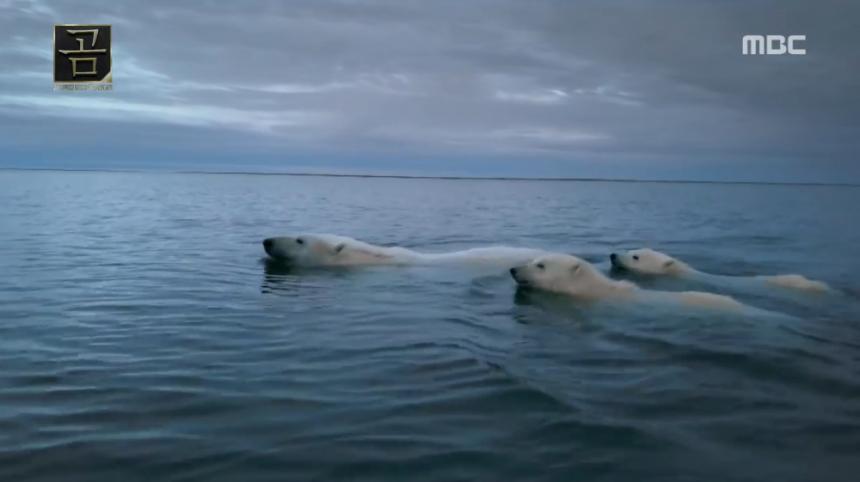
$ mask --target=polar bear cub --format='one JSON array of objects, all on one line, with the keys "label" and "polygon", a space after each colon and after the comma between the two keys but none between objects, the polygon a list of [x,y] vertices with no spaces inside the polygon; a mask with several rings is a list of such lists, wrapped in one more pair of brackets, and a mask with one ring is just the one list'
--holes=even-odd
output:
[{"label": "polar bear cub", "polygon": [[348,237],[331,234],[302,234],[300,235],[268,238],[263,241],[264,250],[272,258],[285,261],[293,265],[323,267],[374,265],[404,265],[459,264],[501,266],[507,267],[526,262],[547,252],[535,249],[501,246],[475,248],[445,253],[423,253],[400,247],[387,247],[375,245]]},{"label": "polar bear cub", "polygon": [[642,248],[619,254],[613,252],[610,257],[613,267],[644,275],[665,275],[678,277],[725,278],[758,280],[767,284],[784,288],[812,292],[824,292],[831,291],[830,287],[823,282],[812,280],[797,274],[775,275],[763,275],[750,277],[713,275],[696,270],[689,265],[664,253],[647,248]]},{"label": "polar bear cub", "polygon": [[574,256],[559,254],[553,254],[535,259],[528,264],[512,268],[510,272],[515,281],[521,286],[559,293],[586,300],[605,300],[609,299],[643,301],[665,301],[679,303],[683,305],[726,310],[741,310],[746,306],[728,296],[695,291],[679,292],[667,292],[641,289],[627,281],[618,281],[608,278],[586,261]]}]

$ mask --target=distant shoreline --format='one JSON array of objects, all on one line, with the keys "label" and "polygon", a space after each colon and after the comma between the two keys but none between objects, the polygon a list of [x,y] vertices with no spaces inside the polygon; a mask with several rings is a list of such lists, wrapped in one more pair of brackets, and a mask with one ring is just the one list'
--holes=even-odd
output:
[{"label": "distant shoreline", "polygon": [[119,169],[86,169],[40,168],[0,167],[0,171],[36,171],[59,172],[92,172],[115,173],[172,174],[233,175],[277,176],[310,177],[361,178],[379,178],[421,180],[511,181],[572,182],[599,182],[632,183],[687,184],[725,184],[758,185],[813,186],[860,187],[858,183],[797,182],[697,180],[660,180],[609,178],[575,177],[529,177],[507,176],[464,176],[389,174],[314,173],[308,172],[269,172],[235,171],[169,170]]}]

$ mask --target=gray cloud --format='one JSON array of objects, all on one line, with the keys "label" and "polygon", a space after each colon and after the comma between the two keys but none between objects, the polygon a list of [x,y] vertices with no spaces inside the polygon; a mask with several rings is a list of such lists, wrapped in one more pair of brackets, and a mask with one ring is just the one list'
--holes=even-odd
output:
[{"label": "gray cloud", "polygon": [[[110,140],[69,135],[64,145],[81,156],[106,152],[120,165],[132,145],[152,156],[167,155],[194,165],[213,154],[253,157],[259,163],[288,170],[294,157],[317,164],[379,171],[373,160],[396,156],[400,163],[384,169],[410,171],[412,159],[449,159],[439,168],[469,173],[471,158],[480,174],[492,173],[488,158],[504,173],[535,174],[636,176],[653,168],[656,177],[749,177],[737,168],[758,162],[755,176],[782,179],[791,175],[843,180],[860,172],[855,154],[860,151],[860,58],[853,42],[860,5],[845,1],[668,2],[538,1],[397,1],[191,2],[71,1],[58,5],[39,0],[0,0],[0,27],[6,37],[0,48],[0,62],[14,67],[0,74],[0,128],[16,135],[0,138],[0,148],[26,156],[46,155],[33,139],[56,139],[68,131],[111,132]],[[114,25],[114,93],[51,92],[50,27],[51,23],[107,22]],[[740,55],[740,37],[748,33],[807,34],[807,56],[753,57]]]}]

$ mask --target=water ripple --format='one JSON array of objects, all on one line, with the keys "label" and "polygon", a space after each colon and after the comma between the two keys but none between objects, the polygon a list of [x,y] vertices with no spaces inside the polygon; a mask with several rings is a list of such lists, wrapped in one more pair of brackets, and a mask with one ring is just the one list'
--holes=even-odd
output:
[{"label": "water ripple", "polygon": [[[860,234],[848,206],[856,200],[854,191],[714,185],[494,182],[97,173],[0,173],[0,480],[419,480],[853,480],[860,443],[860,305],[857,301]],[[261,259],[260,238],[289,231],[331,231],[379,242],[432,250],[455,249],[484,244],[516,244],[576,253],[605,267],[609,250],[644,245],[667,249],[708,271],[755,273],[794,271],[833,282],[845,293],[829,298],[788,298],[772,294],[731,293],[747,303],[791,316],[777,317],[724,316],[577,304],[567,299],[516,290],[506,273],[431,269],[299,270]]]}]

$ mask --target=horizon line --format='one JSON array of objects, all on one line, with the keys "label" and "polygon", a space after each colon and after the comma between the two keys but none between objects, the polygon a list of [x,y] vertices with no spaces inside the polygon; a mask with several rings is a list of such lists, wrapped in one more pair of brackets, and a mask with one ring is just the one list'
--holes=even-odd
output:
[{"label": "horizon line", "polygon": [[391,174],[355,173],[276,172],[240,171],[171,170],[76,168],[52,168],[0,167],[0,171],[33,171],[78,172],[131,173],[203,174],[210,175],[247,175],[270,176],[315,177],[363,178],[412,179],[490,181],[588,182],[646,183],[707,184],[777,185],[794,186],[811,186],[860,187],[860,183],[848,183],[801,181],[700,180],[641,179],[625,178],[573,177],[562,177],[488,176]]}]

